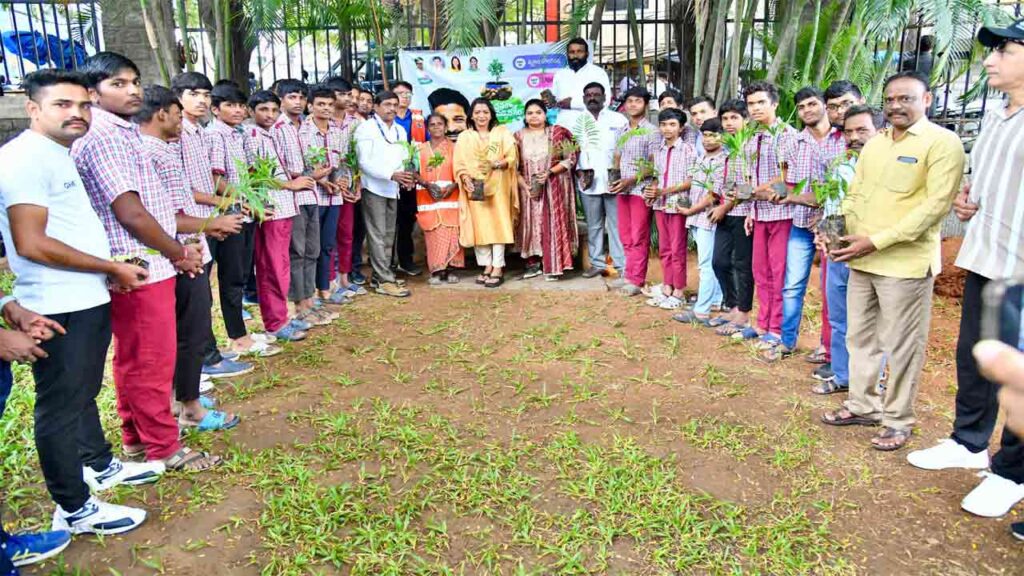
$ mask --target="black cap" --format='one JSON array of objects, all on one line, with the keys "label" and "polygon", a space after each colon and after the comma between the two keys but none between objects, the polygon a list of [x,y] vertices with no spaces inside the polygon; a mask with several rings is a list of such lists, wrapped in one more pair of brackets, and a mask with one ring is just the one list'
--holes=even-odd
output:
[{"label": "black cap", "polygon": [[978,34],[978,41],[983,45],[987,47],[993,48],[997,46],[1005,40],[1024,40],[1024,18],[1004,28],[1000,28],[987,26],[981,28]]}]

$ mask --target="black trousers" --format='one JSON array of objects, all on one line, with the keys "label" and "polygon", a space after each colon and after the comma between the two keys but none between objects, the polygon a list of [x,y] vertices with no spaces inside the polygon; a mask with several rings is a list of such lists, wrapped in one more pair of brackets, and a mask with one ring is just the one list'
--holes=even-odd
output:
[{"label": "black trousers", "polygon": [[39,345],[50,355],[32,364],[36,391],[35,418],[35,441],[45,482],[53,500],[68,513],[81,508],[90,496],[82,475],[83,463],[100,472],[108,467],[112,459],[111,447],[104,435],[96,403],[96,397],[101,389],[105,362],[112,335],[111,329],[110,303],[86,310],[48,316],[64,327],[67,332]]},{"label": "black trousers", "polygon": [[412,236],[416,220],[417,208],[415,191],[402,190],[399,196],[397,207],[396,236],[395,247],[395,262],[406,269],[414,264],[414,245]]},{"label": "black trousers", "polygon": [[[352,261],[352,272],[359,271],[363,263],[363,247],[366,236],[366,228],[363,210],[363,203],[361,199],[354,207],[353,232]],[[370,193],[364,189],[361,194],[364,196]]]},{"label": "black trousers", "polygon": [[[955,401],[956,413],[952,438],[973,452],[986,450],[996,423],[999,408],[997,395],[999,387],[981,376],[972,353],[973,346],[980,340],[981,327],[982,291],[989,279],[969,271],[965,281],[960,328],[956,352],[958,386]],[[1005,426],[1002,432],[1000,449],[991,460],[991,472],[1018,483],[1024,482],[1024,448],[1019,437]]]},{"label": "black trousers", "polygon": [[[229,338],[234,339],[243,337],[248,333],[242,317],[242,297],[247,273],[252,267],[255,223],[245,223],[240,233],[226,237],[221,241],[208,237],[212,259],[205,269],[208,277],[215,262],[217,266],[217,278],[222,315]],[[205,353],[207,364],[217,349],[216,339],[213,333],[212,328],[208,331]]]},{"label": "black trousers", "polygon": [[712,266],[723,292],[723,308],[728,309],[736,308],[745,313],[749,313],[752,309],[754,286],[752,267],[752,253],[753,237],[747,235],[744,229],[745,216],[727,216],[717,224],[714,243]]},{"label": "black trousers", "polygon": [[199,399],[199,383],[208,336],[212,329],[211,306],[211,291],[208,273],[191,278],[185,274],[179,274],[176,279],[176,310],[177,352],[174,377],[175,399],[180,402],[193,401]]}]

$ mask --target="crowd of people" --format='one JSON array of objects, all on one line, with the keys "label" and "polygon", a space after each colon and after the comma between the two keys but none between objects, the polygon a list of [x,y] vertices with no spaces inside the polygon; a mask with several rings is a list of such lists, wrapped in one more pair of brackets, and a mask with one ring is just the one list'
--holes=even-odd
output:
[{"label": "crowd of people", "polygon": [[[480,271],[473,281],[490,289],[505,283],[507,249],[522,255],[525,277],[558,281],[574,268],[580,245],[576,202],[585,214],[588,258],[582,277],[604,276],[608,287],[725,338],[751,341],[767,363],[794,355],[813,261],[819,254],[824,301],[819,345],[809,353],[815,394],[849,393],[840,407],[821,416],[827,426],[882,426],[869,445],[884,452],[903,448],[914,428],[914,400],[925,356],[934,277],[939,271],[939,226],[952,207],[970,225],[957,265],[969,270],[957,354],[959,390],[952,438],[907,457],[919,469],[989,468],[988,444],[998,413],[997,386],[983,377],[970,352],[981,336],[977,311],[985,283],[1023,274],[1021,168],[1024,157],[1024,23],[981,30],[990,87],[1008,94],[1007,107],[989,112],[973,152],[973,184],[961,187],[966,158],[959,138],[926,118],[932,98],[927,77],[910,70],[886,80],[882,110],[869,107],[857,85],[845,80],[799,90],[792,99],[801,130],[778,118],[779,90],[769,82],[750,82],[739,97],[718,104],[706,95],[685,99],[672,88],[657,95],[659,113],[651,119],[652,95],[639,86],[626,90],[622,114],[610,110],[608,76],[589,61],[586,41],[571,40],[553,91],[525,103],[522,129],[501,126],[491,101],[440,88],[430,95],[431,113],[410,109],[413,86],[403,80],[374,95],[335,77],[313,87],[292,78],[248,95],[235,83],[185,71],[167,86],[144,86],[136,64],[115,52],[96,53],[80,71],[41,70],[24,79],[30,128],[0,149],[0,227],[15,280],[14,295],[0,298],[0,310],[10,329],[0,331],[0,399],[11,389],[10,361],[30,362],[36,386],[35,439],[46,487],[55,503],[51,533],[1,536],[5,574],[59,552],[75,533],[120,534],[144,523],[146,510],[104,502],[98,494],[115,486],[154,483],[167,471],[205,471],[222,463],[219,456],[186,447],[182,429],[214,432],[238,426],[239,416],[216,406],[212,380],[250,373],[253,357],[269,357],[339,317],[338,310],[369,292],[392,297],[411,296],[404,277],[422,274],[414,259],[413,230],[423,231],[429,285],[457,284],[470,247]],[[963,500],[967,512],[1000,517],[1024,496],[1024,456],[1018,436],[1008,429],[982,483]],[[96,403],[110,341],[122,445],[118,457],[106,439]],[[220,347],[213,331],[212,270],[228,342]],[[697,244],[698,288],[688,299],[688,239]],[[649,273],[652,221],[657,232],[660,279]],[[250,331],[248,303],[258,304],[263,331]],[[362,274],[364,243],[371,275]]]}]

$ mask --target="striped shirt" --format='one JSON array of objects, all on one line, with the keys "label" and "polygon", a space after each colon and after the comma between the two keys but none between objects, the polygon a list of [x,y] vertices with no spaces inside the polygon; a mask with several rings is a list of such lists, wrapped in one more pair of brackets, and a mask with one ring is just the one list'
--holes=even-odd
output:
[{"label": "striped shirt", "polygon": [[[739,184],[737,181],[738,172],[743,168],[743,162],[737,162],[733,159],[728,157],[728,150],[726,150],[726,158],[724,162],[723,173],[724,191],[729,192],[733,191]],[[752,211],[753,201],[746,201],[744,202],[736,202],[726,215],[729,216],[741,216],[745,217],[750,215]]]},{"label": "striped shirt", "polygon": [[[276,148],[281,157],[283,166],[290,177],[295,178],[302,175],[305,169],[303,149],[299,139],[298,127],[294,125],[286,114],[282,113],[281,117],[272,127],[270,132],[275,142]],[[294,197],[296,206],[311,205],[317,205],[316,193],[312,190],[302,190],[294,193]]]},{"label": "striped shirt", "polygon": [[[781,174],[780,161],[787,159],[791,149],[792,141],[798,132],[787,124],[778,136],[773,136],[764,130],[760,130],[746,145],[746,154],[754,166],[753,174],[754,180],[753,184],[755,188],[779,178]],[[784,220],[792,218],[792,206],[775,204],[767,201],[754,200],[753,205],[754,220],[762,222],[767,222]],[[781,120],[777,120],[774,126],[778,126],[782,124]]]},{"label": "striped shirt", "polygon": [[826,167],[832,166],[836,159],[845,154],[847,148],[845,138],[841,129],[836,128],[832,128],[828,135],[819,144],[822,151],[822,159]]},{"label": "striped shirt", "polygon": [[[662,141],[658,128],[645,118],[636,127],[648,130],[647,134],[630,138],[623,146],[620,156],[620,170],[622,179],[634,178],[638,171],[635,162],[639,159],[650,159],[660,145]],[[642,197],[645,183],[638,180],[630,190],[622,193]],[[628,123],[616,134],[616,141],[624,134],[631,129]]]},{"label": "striped shirt", "polygon": [[[328,121],[328,127],[326,132],[321,132],[310,115],[303,123],[298,130],[300,142],[304,151],[317,147],[324,148],[327,154],[327,162],[332,169],[338,167],[342,158],[347,154],[351,137],[351,132],[343,129],[335,121]],[[340,194],[328,194],[325,188],[317,184],[316,188],[317,202],[320,206],[342,205],[343,200]]]},{"label": "striped shirt", "polygon": [[[184,181],[190,192],[197,192],[216,196],[212,175],[212,168],[210,164],[209,139],[205,131],[198,125],[183,117],[180,141],[180,151],[182,156]],[[210,215],[214,210],[213,206],[201,205],[197,204],[195,214],[186,210],[189,214],[204,218]]]},{"label": "striped shirt", "polygon": [[240,180],[240,176],[237,161],[246,162],[244,129],[241,125],[232,127],[216,118],[207,129],[210,143],[210,161],[212,173],[217,176],[222,177],[230,184],[237,184]]},{"label": "striped shirt", "polygon": [[[143,135],[142,139],[146,154],[153,163],[162,182],[165,194],[171,199],[175,212],[195,216],[197,206],[191,193],[185,189],[182,157],[178,143],[169,143],[153,136]],[[204,265],[212,260],[205,234],[184,234],[180,233],[176,235],[178,241],[183,243],[188,237],[199,237]]]},{"label": "striped shirt", "polygon": [[[793,138],[788,161],[788,169],[786,175],[786,183],[792,187],[804,181],[806,187],[803,191],[809,191],[812,182],[821,182],[826,171],[826,165],[823,159],[825,152],[822,145],[806,127]],[[800,228],[809,229],[820,218],[821,208],[799,205],[794,205],[792,211],[793,225]]]},{"label": "striped shirt", "polygon": [[[708,193],[716,194],[721,199],[725,194],[725,165],[727,161],[727,154],[723,150],[711,157],[706,154],[698,159],[691,170],[693,181],[689,192],[692,207],[701,202]],[[709,209],[688,218],[687,223],[688,227],[697,227],[710,230],[716,229],[717,225],[708,221]],[[710,189],[704,187],[704,183],[710,184]]]},{"label": "striped shirt", "polygon": [[989,279],[1010,279],[1024,274],[1024,167],[1024,110],[1019,109],[1009,116],[1004,108],[988,111],[983,119],[980,132],[971,153],[972,179],[969,201],[979,204],[978,211],[968,223],[964,240],[955,263],[958,267],[969,270]]},{"label": "striped shirt", "polygon": [[[654,162],[659,174],[659,188],[666,189],[684,183],[690,176],[691,169],[697,159],[694,147],[678,138],[674,145],[668,146],[663,139],[654,153]],[[658,197],[652,208],[668,214],[677,214],[681,209],[679,205],[680,197],[689,192],[680,192],[671,195]]]},{"label": "striped shirt", "polygon": [[[247,161],[251,164],[258,158],[272,158],[279,164],[275,176],[282,182],[289,181],[283,167],[284,163],[269,132],[258,126],[252,125],[247,127],[246,151]],[[270,221],[281,220],[293,217],[297,214],[294,195],[292,191],[281,188],[270,192],[274,205],[274,215],[266,220]]]},{"label": "striped shirt", "polygon": [[169,236],[176,235],[175,209],[172,201],[164,192],[155,166],[149,161],[137,126],[128,121],[98,107],[92,109],[92,124],[88,132],[72,144],[72,154],[94,209],[104,225],[110,244],[112,256],[140,257],[149,263],[149,277],[147,283],[152,284],[174,277],[176,273],[170,261],[162,255],[147,253],[148,247],[131,235],[117,219],[110,205],[124,193],[137,193],[143,205]]}]

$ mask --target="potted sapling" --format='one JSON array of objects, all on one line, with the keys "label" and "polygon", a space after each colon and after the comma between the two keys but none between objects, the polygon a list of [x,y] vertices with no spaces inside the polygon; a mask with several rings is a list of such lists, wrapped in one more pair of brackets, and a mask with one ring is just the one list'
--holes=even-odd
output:
[{"label": "potted sapling", "polygon": [[751,161],[746,151],[746,145],[756,134],[756,128],[751,124],[747,124],[734,134],[723,133],[722,140],[728,151],[728,159],[730,163],[730,168],[734,168],[733,173],[735,177],[734,184],[734,197],[739,202],[749,201],[753,196],[752,174],[750,172]]},{"label": "potted sapling", "polygon": [[[716,168],[714,164],[709,163],[707,164],[697,164],[690,170],[691,192],[696,185],[701,188],[708,194],[717,199],[718,197],[715,191],[715,186],[714,182],[716,174]],[[688,193],[686,198],[680,202],[680,206],[687,209],[692,208],[692,199]]]},{"label": "potted sapling", "polygon": [[[567,140],[556,146],[549,146],[548,151],[547,166],[550,168],[554,161],[559,162],[570,157],[578,151],[578,147],[572,140]],[[533,179],[530,184],[530,196],[535,199],[539,196],[546,186],[546,181],[540,180],[540,174],[535,174]]]},{"label": "potted sapling", "polygon": [[[591,167],[593,155],[599,153],[600,143],[600,131],[595,120],[591,114],[587,112],[579,115],[572,131],[575,140],[579,143],[580,163]],[[594,183],[594,169],[577,169],[576,173],[579,186],[581,190],[588,190]]]},{"label": "potted sapling", "polygon": [[304,160],[305,168],[302,174],[304,176],[312,177],[315,171],[323,168],[328,165],[327,149],[324,147],[309,147],[304,154]]},{"label": "potted sapling", "polygon": [[432,199],[438,202],[449,195],[451,188],[452,182],[437,179],[439,170],[444,164],[446,160],[445,156],[440,152],[436,152],[428,159],[427,166],[427,171],[430,176],[432,181],[427,183],[426,188]]},{"label": "potted sapling", "polygon": [[786,198],[789,194],[789,189],[786,183],[786,179],[788,170],[788,162],[781,158],[779,144],[779,138],[790,126],[785,122],[780,122],[762,130],[772,138],[772,146],[781,177],[781,181],[772,183],[771,186],[772,194],[779,200]]},{"label": "potted sapling", "polygon": [[271,214],[275,208],[271,191],[280,188],[280,182],[277,178],[278,166],[276,159],[259,157],[248,167],[241,159],[235,161],[239,172],[239,183],[233,187],[233,194],[236,200],[235,205],[244,205],[248,210],[249,216],[262,223]]},{"label": "potted sapling", "polygon": [[111,261],[119,262],[129,264],[140,267],[146,270],[149,270],[150,264],[146,256],[153,256],[161,254],[157,249],[145,248],[139,253],[135,253],[112,256]]},{"label": "potted sapling", "polygon": [[[639,158],[634,161],[634,166],[637,170],[636,175],[637,182],[645,189],[649,189],[652,187],[656,187],[659,176],[659,172],[656,165],[652,159],[648,158]],[[645,202],[649,205],[653,204],[656,198],[645,198]]]},{"label": "potted sapling", "polygon": [[608,171],[608,181],[610,185],[621,180],[621,170],[620,165],[622,152],[625,146],[632,138],[645,136],[649,134],[650,130],[644,127],[637,127],[623,133],[618,139],[614,149],[612,166]]},{"label": "potted sapling", "polygon": [[493,170],[490,158],[490,154],[497,152],[497,144],[489,144],[486,148],[478,150],[476,159],[478,167],[477,176],[473,176],[473,187],[470,193],[470,200],[477,201],[483,201],[486,199],[485,184],[490,175]]},{"label": "potted sapling", "polygon": [[356,181],[359,176],[359,169],[357,152],[354,138],[350,143],[349,148],[345,156],[341,158],[339,164],[332,172],[329,177],[330,181],[351,192],[356,185]]},{"label": "potted sapling", "polygon": [[827,172],[823,181],[811,183],[811,187],[814,192],[816,203],[823,208],[823,217],[819,223],[817,229],[823,235],[826,247],[846,248],[848,243],[840,239],[847,235],[846,222],[842,209],[842,201],[845,196],[848,185],[846,180],[840,176],[837,169],[838,165],[856,157],[856,152],[850,151],[845,155],[841,156],[835,160]]}]

